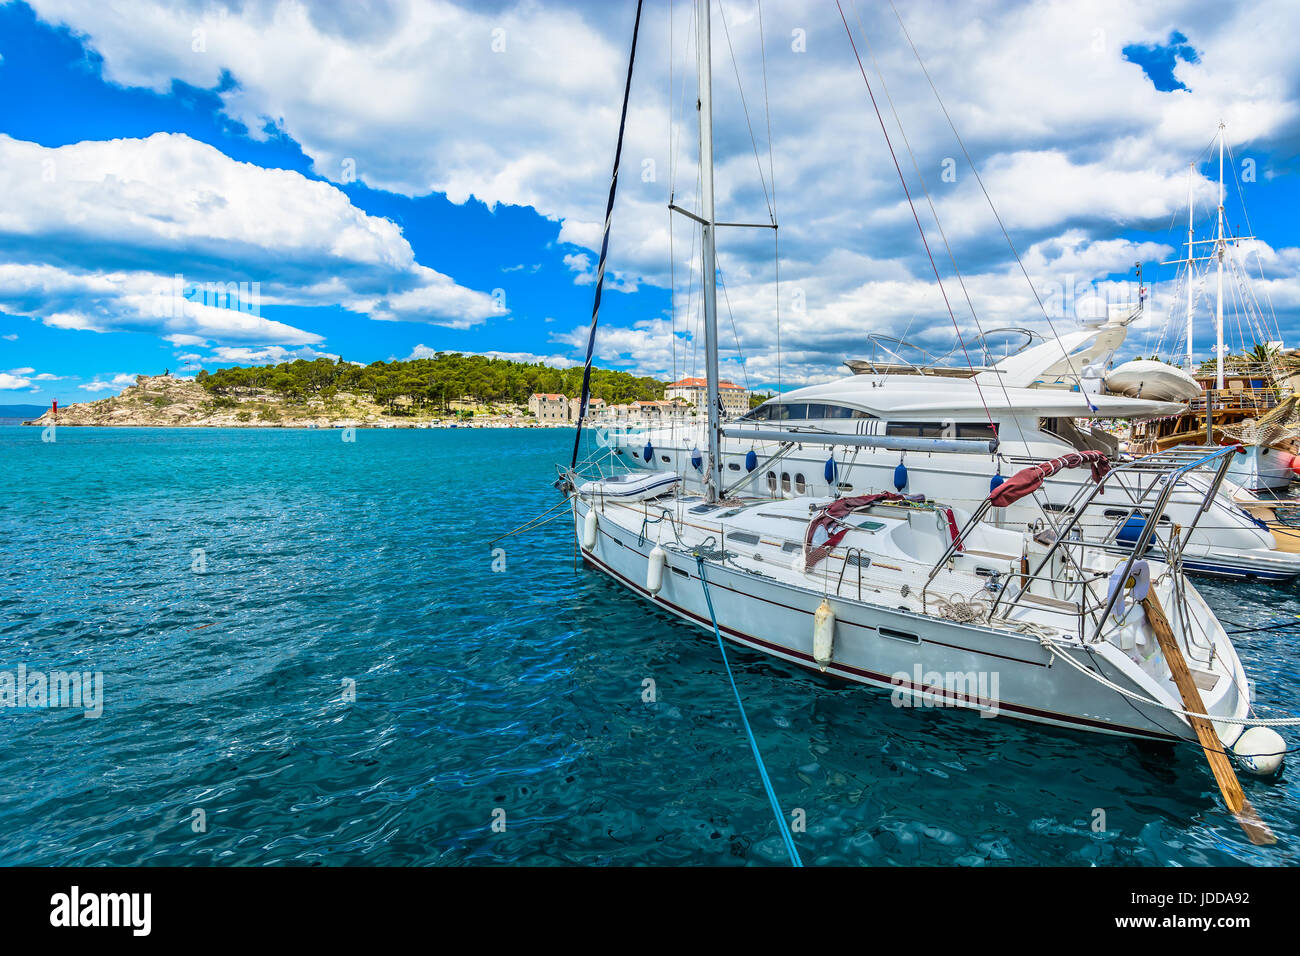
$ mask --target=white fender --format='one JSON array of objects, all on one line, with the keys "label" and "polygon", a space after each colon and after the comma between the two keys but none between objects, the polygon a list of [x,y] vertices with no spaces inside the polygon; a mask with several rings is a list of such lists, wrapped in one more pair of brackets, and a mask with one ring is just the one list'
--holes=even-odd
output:
[{"label": "white fender", "polygon": [[1248,729],[1242,733],[1232,748],[1242,766],[1249,772],[1258,776],[1270,776],[1276,773],[1282,765],[1286,746],[1284,738],[1271,728],[1256,726]]},{"label": "white fender", "polygon": [[597,539],[598,520],[596,510],[592,508],[585,517],[583,526],[582,539],[582,545],[584,550],[590,551],[594,549]]},{"label": "white fender", "polygon": [[652,594],[656,594],[660,591],[663,581],[663,574],[666,558],[666,553],[660,546],[656,545],[649,554],[646,585],[647,590]]},{"label": "white fender", "polygon": [[816,611],[814,617],[813,648],[813,656],[815,661],[823,666],[820,668],[824,671],[827,663],[831,661],[833,653],[835,618],[834,612],[827,600],[823,599]]}]

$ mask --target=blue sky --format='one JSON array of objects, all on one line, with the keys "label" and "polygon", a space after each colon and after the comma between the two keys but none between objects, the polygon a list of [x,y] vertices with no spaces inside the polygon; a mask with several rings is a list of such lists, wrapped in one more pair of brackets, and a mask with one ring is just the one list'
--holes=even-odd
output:
[{"label": "blue sky", "polygon": [[[112,394],[134,375],[329,354],[364,362],[452,349],[563,363],[580,361],[633,5],[529,2],[469,6],[434,0],[394,0],[364,5],[134,0],[113,6],[69,0],[0,0],[0,273],[0,403],[72,403]],[[1216,171],[1207,148],[1222,117],[1258,243],[1245,250],[1261,312],[1239,321],[1231,342],[1275,321],[1287,346],[1300,345],[1300,252],[1297,241],[1300,67],[1258,33],[1261,18],[1285,35],[1298,17],[1286,4],[1216,13],[1193,3],[987,4],[963,19],[936,2],[899,6],[1057,329],[1073,326],[1078,309],[1064,288],[1121,303],[1132,297],[1131,263],[1142,258],[1153,295],[1148,318],[1129,334],[1130,351],[1177,351],[1181,308],[1169,265],[1186,228],[1187,163],[1196,160],[1197,236],[1208,234]],[[756,387],[823,380],[864,349],[869,331],[901,334],[938,353],[955,346],[954,319],[965,335],[1004,325],[1049,328],[891,14],[875,5],[845,5],[956,314],[947,315],[837,13],[794,3],[763,3],[763,44],[753,1],[715,3],[719,217],[765,221],[774,179],[781,239],[778,290],[770,232],[723,234],[725,374]],[[663,377],[698,369],[692,336],[699,308],[690,223],[678,218],[669,237],[668,192],[693,205],[695,130],[688,67],[689,3],[647,5],[603,310],[600,364]],[[187,283],[257,283],[261,301],[243,311],[225,300],[173,312],[161,290],[179,272]],[[927,187],[972,298],[971,316],[925,202]],[[1234,186],[1229,199],[1229,225],[1246,229]],[[1204,314],[1198,321],[1198,354],[1213,336]]]}]

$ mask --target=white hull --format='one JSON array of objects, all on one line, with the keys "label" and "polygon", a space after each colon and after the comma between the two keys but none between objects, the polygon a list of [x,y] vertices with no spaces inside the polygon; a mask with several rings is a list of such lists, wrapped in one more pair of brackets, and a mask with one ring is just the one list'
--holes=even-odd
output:
[{"label": "white hull", "polygon": [[1252,492],[1267,491],[1285,491],[1296,476],[1291,467],[1291,456],[1287,453],[1265,446],[1253,445],[1247,447],[1244,455],[1235,456],[1226,474],[1229,480]]},{"label": "white hull", "polygon": [[[824,668],[813,657],[813,619],[826,587],[818,575],[800,585],[796,575],[770,564],[764,573],[750,573],[731,562],[709,561],[706,566],[710,593],[722,636],[735,643],[848,681],[889,690],[897,706],[969,708],[993,717],[1001,716],[1091,732],[1158,740],[1197,739],[1186,721],[1162,709],[1128,700],[1061,662],[1032,635],[979,624],[962,624],[907,609],[829,597],[836,619],[835,656]],[[712,624],[697,566],[688,554],[675,552],[668,558],[660,590],[653,595],[646,586],[652,540],[640,540],[640,515],[612,504],[575,497],[575,527],[584,561],[648,601],[711,633]],[[1113,645],[1104,642],[1072,647],[1072,656],[1133,692],[1175,708],[1181,705],[1172,681],[1155,679]],[[1238,692],[1247,682],[1233,651],[1234,676],[1220,678],[1213,691],[1204,691],[1205,706],[1212,714],[1243,718],[1249,702]],[[599,531],[592,549],[581,547],[583,521],[592,507],[598,509]],[[930,675],[968,675],[964,685],[940,686]],[[1225,743],[1235,739],[1241,728],[1217,724]],[[1204,608],[1193,591],[1194,608]]]}]

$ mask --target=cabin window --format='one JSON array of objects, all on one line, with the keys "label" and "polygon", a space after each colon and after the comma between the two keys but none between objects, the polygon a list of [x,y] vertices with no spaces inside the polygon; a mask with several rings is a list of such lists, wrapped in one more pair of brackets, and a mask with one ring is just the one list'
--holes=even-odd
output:
[{"label": "cabin window", "polygon": [[888,424],[886,434],[890,436],[978,440],[992,440],[996,438],[997,423],[991,425],[987,422],[975,423],[898,422]]},{"label": "cabin window", "polygon": [[839,482],[837,488],[841,491],[847,492],[851,492],[854,490],[852,485],[846,482]]},{"label": "cabin window", "polygon": [[662,455],[661,458],[662,461],[667,463],[671,460],[669,455]]},{"label": "cabin window", "polygon": [[795,475],[795,492],[801,495],[806,492],[806,484],[804,476],[801,472]]},{"label": "cabin window", "polygon": [[783,472],[781,476],[781,489],[783,493],[789,493],[791,490],[791,481],[789,473]]},{"label": "cabin window", "polygon": [[931,438],[948,437],[944,433],[944,423],[905,422],[903,423],[888,423],[886,432],[887,436],[908,437],[927,437]]},{"label": "cabin window", "polygon": [[729,470],[736,471],[740,471],[740,465],[734,462],[730,462],[728,465]]},{"label": "cabin window", "polygon": [[733,532],[728,539],[730,543],[750,545],[757,545],[759,542],[759,536],[748,532]]},{"label": "cabin window", "polygon": [[997,436],[997,423],[990,424],[986,423],[957,423],[957,437],[961,439],[988,440],[995,440]]},{"label": "cabin window", "polygon": [[762,405],[745,415],[742,420],[755,422],[766,421],[839,419],[871,419],[875,417],[868,412],[841,405],[817,403],[808,404],[798,403],[788,405],[775,403]]},{"label": "cabin window", "polygon": [[775,473],[769,470],[766,477],[768,490],[770,494],[775,495],[778,489],[777,480]]}]

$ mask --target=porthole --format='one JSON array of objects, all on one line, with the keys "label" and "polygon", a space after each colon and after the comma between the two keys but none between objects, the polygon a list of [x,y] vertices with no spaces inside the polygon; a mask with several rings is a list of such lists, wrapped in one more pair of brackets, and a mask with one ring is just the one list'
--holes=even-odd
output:
[{"label": "porthole", "polygon": [[806,492],[806,484],[804,476],[801,472],[795,475],[795,489],[796,493],[801,495]]}]

